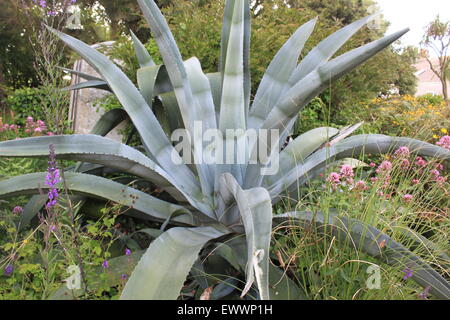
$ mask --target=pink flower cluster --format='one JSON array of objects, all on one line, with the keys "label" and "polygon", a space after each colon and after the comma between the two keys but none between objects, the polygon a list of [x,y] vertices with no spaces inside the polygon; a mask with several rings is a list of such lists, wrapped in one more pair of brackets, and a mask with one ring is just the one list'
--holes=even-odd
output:
[{"label": "pink flower cluster", "polygon": [[48,135],[53,137],[54,133],[48,130],[47,126],[44,121],[40,120],[35,121],[31,116],[26,118],[24,129],[22,126],[14,124],[0,124],[0,133],[6,134],[8,140],[14,137],[18,138],[25,136],[32,136]]},{"label": "pink flower cluster", "polygon": [[330,173],[327,180],[335,191],[339,185],[348,185],[353,189],[361,190],[365,190],[368,188],[365,182],[361,180],[355,183],[354,182],[354,173],[353,168],[349,165],[341,165],[339,173],[335,172]]},{"label": "pink flower cluster", "polygon": [[[434,182],[441,186],[446,182],[447,178],[441,174],[445,167],[439,163],[432,165],[421,157],[417,156],[414,161],[411,158],[412,154],[408,147],[403,146],[396,150],[391,158],[392,162],[388,160],[384,160],[378,165],[372,162],[369,166],[375,169],[376,176],[369,178],[374,186],[378,182],[376,193],[381,197],[389,199],[393,196],[392,192],[397,192],[392,187],[392,181],[394,176],[392,174],[394,167],[398,167],[404,170],[414,170],[409,172],[419,174],[411,179],[410,187],[420,184],[421,182],[425,183]],[[338,172],[331,172],[326,179],[333,190],[337,190],[341,186],[349,186],[349,190],[362,191],[369,189],[365,181],[360,180],[355,183],[353,179],[355,175],[352,167],[348,165],[343,165]],[[404,202],[411,202],[414,198],[413,194],[406,193],[400,196]]]},{"label": "pink flower cluster", "polygon": [[27,117],[26,122],[25,129],[25,133],[34,133],[32,132],[39,133],[44,133],[48,130],[46,124],[41,120],[34,121],[33,117]]},{"label": "pink flower cluster", "polygon": [[438,145],[446,149],[450,150],[450,136],[446,135],[446,136],[441,137],[439,141],[435,143],[437,144],[435,145]]}]

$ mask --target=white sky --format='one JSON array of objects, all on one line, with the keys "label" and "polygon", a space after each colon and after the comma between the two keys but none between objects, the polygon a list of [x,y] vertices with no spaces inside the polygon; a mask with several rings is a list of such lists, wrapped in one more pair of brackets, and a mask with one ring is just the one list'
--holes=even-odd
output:
[{"label": "white sky", "polygon": [[450,20],[450,0],[376,0],[386,20],[390,22],[391,24],[388,30],[388,34],[409,27],[411,30],[400,39],[403,45],[413,45],[418,46],[423,36],[425,26],[435,18],[438,13],[441,19],[445,21]]}]

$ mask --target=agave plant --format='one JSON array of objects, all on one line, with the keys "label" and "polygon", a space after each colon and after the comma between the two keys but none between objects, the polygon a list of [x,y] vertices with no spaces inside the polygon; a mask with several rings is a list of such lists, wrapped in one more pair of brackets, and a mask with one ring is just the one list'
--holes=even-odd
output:
[{"label": "agave plant", "polygon": [[[217,129],[224,133],[227,129],[279,129],[281,143],[289,135],[300,110],[331,83],[352,70],[405,34],[409,30],[402,30],[333,58],[338,49],[373,17],[366,17],[343,28],[323,40],[298,63],[303,46],[313,31],[317,19],[311,20],[299,28],[282,47],[271,62],[252,102],[250,95],[249,45],[250,41],[250,6],[247,0],[226,0],[222,34],[220,65],[218,73],[204,74],[196,57],[183,61],[167,23],[153,0],[138,0],[160,50],[165,65],[156,65],[140,41],[132,34],[140,67],[137,76],[139,89],[104,55],[74,37],[52,30],[65,42],[97,70],[101,78],[78,73],[86,81],[70,89],[93,87],[113,91],[125,110],[108,112],[91,135],[68,135],[22,139],[0,143],[0,157],[46,157],[49,144],[54,145],[58,158],[84,162],[64,175],[69,191],[88,197],[111,200],[131,208],[142,217],[163,223],[163,232],[152,242],[137,264],[122,293],[121,299],[176,299],[189,273],[196,273],[203,262],[197,258],[205,246],[213,246],[235,269],[245,271],[246,284],[241,293],[257,292],[261,299],[276,298],[269,284],[274,267],[269,264],[271,229],[289,219],[311,227],[318,232],[333,234],[339,240],[352,243],[367,253],[389,264],[402,263],[415,270],[413,279],[439,298],[450,299],[450,285],[441,275],[403,246],[373,227],[338,215],[302,212],[273,215],[272,207],[284,193],[296,194],[298,187],[322,171],[333,161],[357,155],[361,152],[376,154],[388,153],[402,146],[407,146],[417,154],[442,159],[450,159],[450,151],[417,140],[379,135],[360,135],[348,137],[357,126],[338,131],[333,128],[319,128],[300,135],[279,153],[279,171],[274,175],[262,176],[262,164],[185,164],[169,137],[174,130],[182,127],[192,133],[195,122],[202,121],[203,130]],[[165,201],[133,188],[94,174],[92,163],[99,168],[112,168],[151,182],[170,194],[174,201]],[[45,173],[36,173],[11,178],[0,182],[0,197],[37,192],[39,184],[42,189]],[[130,118],[142,141],[142,148],[136,148],[102,137],[125,117]],[[38,197],[33,198],[24,210],[21,223],[25,226],[46,200]],[[190,141],[190,148],[195,157],[206,148],[203,142]],[[270,155],[277,151],[274,144],[267,147]]]}]

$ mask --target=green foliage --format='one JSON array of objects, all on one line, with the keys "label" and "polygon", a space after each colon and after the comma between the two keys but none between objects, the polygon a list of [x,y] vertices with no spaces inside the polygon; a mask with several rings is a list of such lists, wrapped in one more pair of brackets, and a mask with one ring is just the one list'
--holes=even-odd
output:
[{"label": "green foliage", "polygon": [[361,127],[361,131],[367,133],[383,133],[391,135],[402,136],[415,136],[425,141],[436,142],[441,136],[446,134],[450,129],[450,108],[446,104],[442,97],[430,96],[414,97],[407,95],[402,96],[394,96],[387,98],[377,98],[360,104],[351,110],[347,109],[341,111],[338,117],[344,123],[353,119],[353,121],[365,121],[364,125]]},{"label": "green foliage", "polygon": [[44,110],[50,106],[50,98],[45,94],[47,90],[40,88],[31,88],[25,87],[23,88],[17,89],[8,94],[6,101],[7,106],[14,114],[14,123],[23,126],[25,125],[27,117],[31,116],[35,119],[45,119],[45,114]]}]

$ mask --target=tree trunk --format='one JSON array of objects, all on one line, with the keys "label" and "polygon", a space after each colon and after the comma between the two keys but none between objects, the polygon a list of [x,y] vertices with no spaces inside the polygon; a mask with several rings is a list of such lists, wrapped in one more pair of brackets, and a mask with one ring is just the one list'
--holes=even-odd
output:
[{"label": "tree trunk", "polygon": [[449,102],[448,95],[448,85],[447,80],[444,76],[444,78],[441,78],[442,88],[444,98],[448,105]]}]

